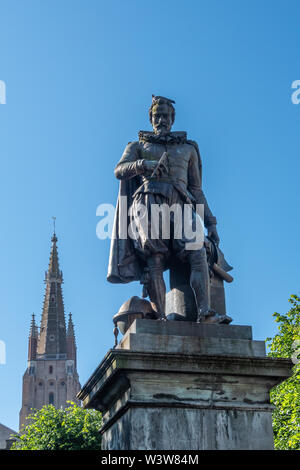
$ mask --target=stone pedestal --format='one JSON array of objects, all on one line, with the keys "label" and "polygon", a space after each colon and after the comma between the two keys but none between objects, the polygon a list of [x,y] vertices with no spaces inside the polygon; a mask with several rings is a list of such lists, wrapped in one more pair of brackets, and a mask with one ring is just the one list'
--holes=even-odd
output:
[{"label": "stone pedestal", "polygon": [[273,438],[271,418],[272,408],[269,401],[269,390],[291,375],[292,362],[287,359],[266,358],[264,341],[252,341],[252,332],[250,326],[197,324],[190,322],[166,322],[151,320],[136,320],[115,349],[110,350],[79,394],[85,408],[93,408],[103,412],[103,426],[101,430],[104,450],[164,450],[273,449]]}]

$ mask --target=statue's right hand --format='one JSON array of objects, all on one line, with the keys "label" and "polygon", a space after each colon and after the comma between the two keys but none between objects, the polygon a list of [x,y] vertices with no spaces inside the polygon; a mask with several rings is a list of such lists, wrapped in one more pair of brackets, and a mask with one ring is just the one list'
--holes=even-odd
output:
[{"label": "statue's right hand", "polygon": [[152,173],[157,165],[158,162],[157,161],[145,160],[143,161],[143,165],[145,172],[145,174],[152,174]]}]

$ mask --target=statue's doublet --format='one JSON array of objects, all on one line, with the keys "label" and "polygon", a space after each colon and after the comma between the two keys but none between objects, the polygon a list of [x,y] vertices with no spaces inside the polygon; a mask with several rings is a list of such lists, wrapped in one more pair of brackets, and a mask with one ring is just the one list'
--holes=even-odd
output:
[{"label": "statue's doublet", "polygon": [[[139,189],[135,192],[159,193],[167,197],[174,188],[179,192],[182,197],[183,202],[191,202],[200,204],[204,204],[204,210],[205,226],[216,222],[209,208],[201,187],[202,186],[201,161],[199,151],[196,143],[188,140],[185,132],[173,132],[164,136],[158,136],[151,132],[140,131],[139,136],[139,141],[129,143],[126,147],[122,157],[115,170],[116,176],[120,179],[128,179],[132,177],[139,177]],[[144,175],[143,161],[147,160],[158,161],[166,150],[167,154],[167,164],[168,172],[158,177],[151,178]]]},{"label": "statue's doublet", "polygon": [[[187,188],[189,184],[201,187],[201,177],[198,162],[198,158],[195,147],[187,141],[185,132],[175,132],[170,134],[167,138],[155,136],[155,134],[149,132],[141,131],[139,134],[139,141],[130,143],[127,145],[120,163],[132,161],[147,160],[158,161],[166,150],[168,154],[166,164],[168,168],[169,172],[158,179],[161,182],[179,183],[183,188]],[[142,175],[142,182],[144,183],[150,179]]]}]

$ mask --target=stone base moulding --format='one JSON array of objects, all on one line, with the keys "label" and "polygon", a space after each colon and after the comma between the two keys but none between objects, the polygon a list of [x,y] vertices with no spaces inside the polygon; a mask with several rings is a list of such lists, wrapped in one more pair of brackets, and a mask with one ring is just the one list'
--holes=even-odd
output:
[{"label": "stone base moulding", "polygon": [[269,392],[271,388],[291,375],[292,363],[289,359],[266,358],[264,341],[252,341],[251,327],[234,325],[206,325],[187,322],[164,322],[152,320],[136,320],[115,349],[110,350],[78,395],[86,408],[93,408],[103,412],[102,440],[104,450],[252,450],[273,449],[273,438]]}]

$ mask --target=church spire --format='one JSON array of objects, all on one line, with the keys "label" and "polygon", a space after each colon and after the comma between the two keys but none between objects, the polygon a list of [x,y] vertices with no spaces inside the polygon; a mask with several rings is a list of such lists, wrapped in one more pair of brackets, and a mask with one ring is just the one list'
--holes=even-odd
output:
[{"label": "church spire", "polygon": [[30,332],[29,337],[33,338],[37,338],[38,336],[38,328],[35,321],[35,315],[33,312],[32,317],[30,329]]},{"label": "church spire", "polygon": [[64,308],[62,290],[63,276],[59,266],[59,261],[57,247],[57,238],[54,226],[54,231],[51,240],[52,244],[48,269],[45,274],[45,281],[46,285],[43,309],[40,332],[37,350],[37,354],[47,357],[54,357],[61,356],[66,354],[66,330]]},{"label": "church spire", "polygon": [[72,315],[70,311],[69,316],[68,326],[67,333],[67,337],[74,337],[75,339],[74,324],[72,319]]},{"label": "church spire", "polygon": [[59,264],[57,245],[58,240],[56,235],[54,222],[54,228],[51,240],[51,249],[48,269],[45,276],[45,292],[41,322],[39,331],[33,314],[32,317],[29,337],[28,358],[27,368],[23,376],[22,405],[20,412],[20,427],[26,423],[26,417],[36,409],[41,409],[44,405],[53,404],[57,409],[67,407],[69,401],[80,404],[77,394],[81,388],[76,365],[76,345],[72,315],[69,315],[68,328],[66,326],[62,290],[63,276]]},{"label": "church spire", "polygon": [[33,313],[31,322],[29,338],[28,347],[28,360],[35,360],[36,358],[37,349],[38,333],[38,328],[35,322],[35,316]]},{"label": "church spire", "polygon": [[75,368],[76,366],[76,355],[77,357],[76,350],[77,350],[76,343],[75,335],[74,326],[71,313],[69,313],[68,327],[67,332],[67,340],[66,338],[67,344],[67,358],[70,359],[74,360],[75,364]]}]

